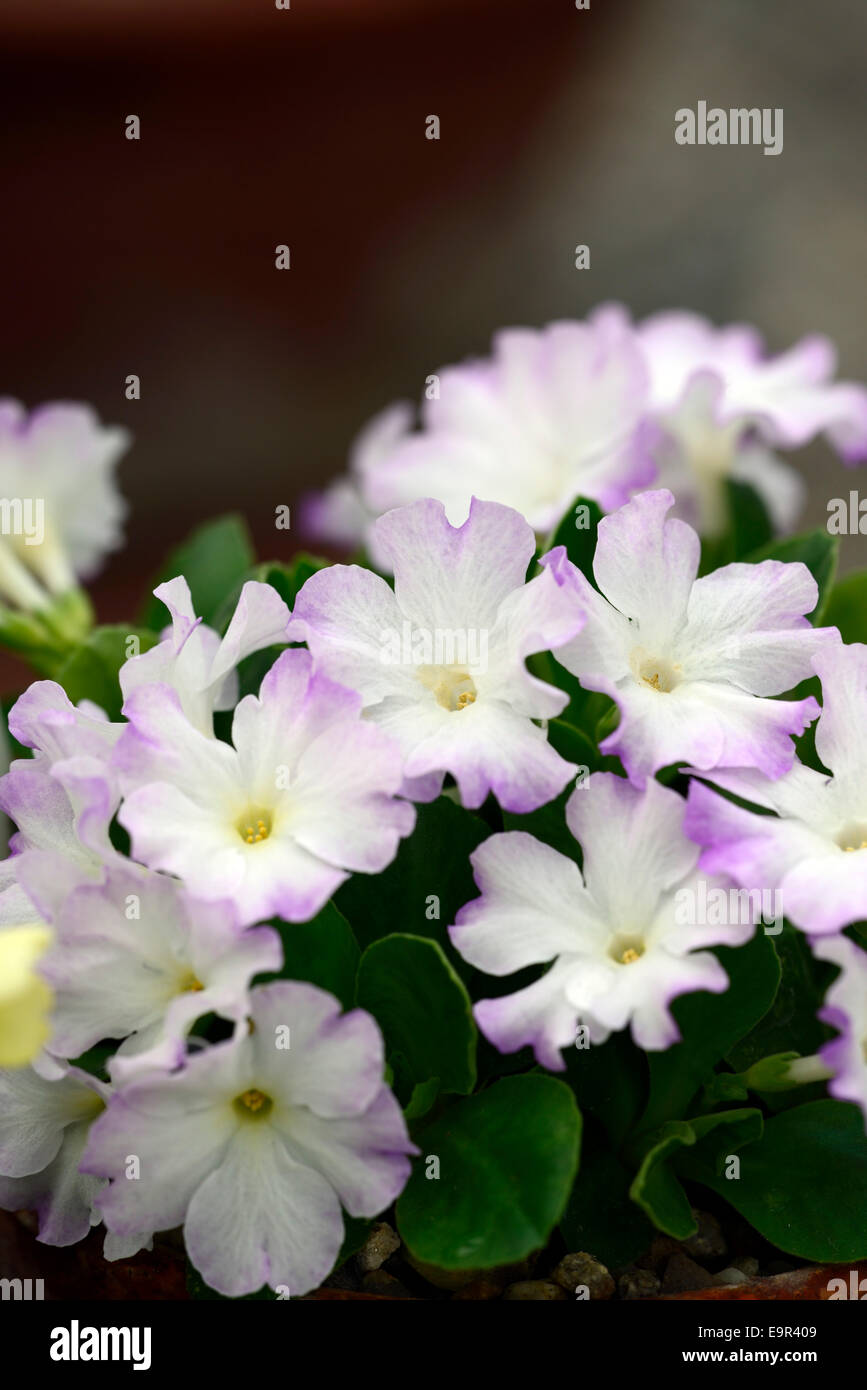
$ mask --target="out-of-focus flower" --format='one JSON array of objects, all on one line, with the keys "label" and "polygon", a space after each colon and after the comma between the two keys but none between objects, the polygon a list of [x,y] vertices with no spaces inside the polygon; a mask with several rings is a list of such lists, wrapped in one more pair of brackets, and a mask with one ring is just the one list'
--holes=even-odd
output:
[{"label": "out-of-focus flower", "polygon": [[668,1005],[677,995],[698,990],[724,992],[729,978],[713,954],[696,948],[722,943],[738,945],[753,933],[753,923],[702,924],[697,849],[683,834],[684,801],[675,793],[650,780],[641,792],[614,774],[595,773],[569,799],[566,810],[568,826],[583,850],[583,874],[571,859],[524,832],[496,833],[481,844],[471,857],[481,896],[461,909],[450,932],[454,946],[469,963],[492,975],[505,976],[531,965],[552,962],[540,980],[518,992],[476,1004],[475,1015],[482,1032],[504,1053],[532,1046],[541,1065],[562,1070],[561,1048],[575,1044],[578,1023],[587,1027],[591,1043],[604,1042],[611,1032],[630,1026],[637,1045],[649,1050],[664,1049],[680,1037]]},{"label": "out-of-focus flower", "polygon": [[[867,389],[859,384],[833,381],[836,364],[834,347],[826,338],[812,334],[778,357],[768,357],[757,329],[743,325],[717,327],[696,313],[666,312],[645,319],[635,329],[650,378],[650,409],[663,434],[654,454],[659,465],[659,483],[670,488],[677,498],[677,513],[707,535],[719,533],[728,525],[723,485],[726,478],[751,484],[761,496],[778,531],[789,529],[797,519],[806,492],[800,477],[772,451],[800,448],[822,433],[848,465],[867,459]],[[608,305],[602,313],[619,312]],[[624,328],[629,317],[622,311]]]},{"label": "out-of-focus flower", "polygon": [[319,536],[342,543],[367,539],[373,559],[384,569],[387,560],[365,522],[393,508],[428,497],[443,502],[449,522],[458,526],[466,520],[473,497],[502,503],[520,512],[539,535],[547,534],[578,495],[593,498],[607,511],[624,503],[632,489],[646,485],[655,476],[649,446],[656,433],[646,420],[647,372],[633,334],[618,313],[599,313],[593,322],[556,322],[541,330],[511,329],[496,334],[490,357],[441,370],[422,405],[420,432],[410,432],[406,406],[399,404],[373,421],[355,449],[350,480],[340,480],[319,504],[305,514]]},{"label": "out-of-focus flower", "polygon": [[[100,1219],[93,1202],[104,1181],[79,1171],[79,1163],[91,1123],[103,1110],[111,1088],[87,1073],[46,1059],[39,1067],[0,1072],[0,1207],[6,1210],[36,1209],[39,1219],[39,1241],[54,1246],[68,1246],[82,1239]],[[108,1259],[125,1258],[150,1245],[150,1236],[133,1233],[122,1238],[106,1234],[103,1252]]]},{"label": "out-of-focus flower", "polygon": [[837,936],[811,942],[814,954],[820,959],[840,966],[840,974],[827,991],[825,1004],[818,1017],[837,1030],[839,1035],[820,1048],[819,1056],[831,1073],[828,1090],[839,1100],[853,1102],[861,1108],[867,1126],[867,953],[847,937]]},{"label": "out-of-focus flower", "polygon": [[[122,1086],[91,1130],[82,1170],[112,1180],[98,1200],[108,1229],[123,1239],[145,1228],[154,1232],[183,1224],[188,1255],[209,1285],[224,1295],[237,1296],[285,1284],[292,1295],[304,1294],[323,1280],[335,1263],[344,1236],[341,1203],[352,1216],[375,1216],[397,1197],[410,1175],[409,1155],[417,1151],[409,1140],[400,1107],[383,1080],[383,1040],[373,1017],[358,1009],[342,1016],[337,999],[306,983],[280,982],[254,990],[251,997],[252,1030],[238,1030],[233,1039],[191,1056],[183,1070],[172,1074],[153,1073]],[[141,1159],[140,1179],[127,1182],[124,1169],[130,1152]]]},{"label": "out-of-focus flower", "polygon": [[587,616],[580,635],[554,652],[557,658],[586,688],[607,694],[619,705],[620,725],[601,745],[603,752],[618,754],[636,786],[661,768],[682,760],[704,770],[722,767],[757,767],[770,777],[781,777],[792,765],[795,751],[790,735],[801,733],[819,712],[815,699],[788,701],[772,699],[812,675],[811,657],[827,645],[840,642],[837,629],[814,629],[804,615],[817,606],[817,584],[805,565],[766,560],[758,564],[731,564],[697,580],[700,544],[698,535],[684,521],[666,517],[675,500],[668,490],[640,494],[616,513],[601,520],[593,569],[600,592],[579,572],[576,600]]},{"label": "out-of-focus flower", "polygon": [[502,505],[473,499],[468,519],[458,529],[450,524],[442,504],[428,499],[395,510],[376,521],[375,542],[395,571],[394,591],[381,577],[357,566],[332,566],[311,576],[297,598],[289,635],[307,642],[320,670],[362,694],[366,717],[396,739],[403,754],[406,793],[421,801],[437,797],[447,772],[455,778],[465,807],[478,807],[492,790],[506,810],[528,811],[556,797],[576,770],[549,745],[545,731],[532,721],[556,717],[568,702],[566,693],[530,676],[524,663],[527,655],[559,646],[579,631],[584,619],[575,596],[574,571],[561,546],[545,557],[543,573],[524,584],[535,543],[532,529],[518,513]]},{"label": "out-of-focus flower", "polygon": [[49,1012],[52,1000],[51,990],[36,969],[53,937],[50,930],[44,923],[0,927],[0,1067],[22,1067],[37,1056],[50,1034]]},{"label": "out-of-focus flower", "polygon": [[813,666],[822,681],[823,705],[816,731],[816,749],[823,764],[833,773],[833,777],[798,763],[784,777],[772,782],[756,770],[714,771],[709,778],[716,786],[777,815],[757,814],[734,804],[696,781],[690,786],[687,833],[704,847],[701,864],[710,871],[730,874],[741,887],[779,889],[788,919],[810,934],[834,933],[867,915],[867,645],[839,643],[813,658]]},{"label": "out-of-focus flower", "polygon": [[19,609],[38,611],[48,607],[52,596],[61,596],[76,588],[77,580],[89,578],[100,566],[106,554],[119,546],[125,506],[117,490],[114,470],[130,439],[124,429],[103,427],[88,406],[68,404],[47,404],[28,415],[20,404],[8,399],[0,401],[0,489],[4,509],[0,553],[0,599]]}]

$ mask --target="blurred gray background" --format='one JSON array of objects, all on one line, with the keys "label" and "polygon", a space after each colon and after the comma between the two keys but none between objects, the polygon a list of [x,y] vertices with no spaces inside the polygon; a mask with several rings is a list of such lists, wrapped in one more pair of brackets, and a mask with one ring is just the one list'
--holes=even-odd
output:
[{"label": "blurred gray background", "polygon": [[[867,377],[864,253],[867,208],[864,74],[867,6],[851,0],[592,0],[589,12],[562,0],[293,0],[290,13],[240,0],[118,5],[91,0],[7,0],[0,17],[4,286],[0,390],[31,403],[58,397],[92,400],[108,421],[128,424],[137,438],[121,475],[133,508],[129,550],[112,561],[97,591],[102,617],[122,617],[164,548],[200,518],[234,507],[248,514],[263,554],[285,553],[304,537],[273,531],[273,509],[342,471],[351,438],[369,416],[396,397],[417,397],[428,372],[484,349],[497,327],[582,315],[597,302],[618,298],[640,314],[675,305],[760,325],[774,351],[817,329],[836,339],[844,376]],[[674,112],[703,98],[711,105],[784,108],[784,151],[771,158],[755,147],[680,147],[674,141]],[[827,499],[860,484],[821,444],[794,456],[812,484],[808,523],[824,523]],[[126,402],[122,384],[129,371],[142,375],[142,401]],[[139,144],[123,139],[123,118],[133,111],[143,120]],[[274,246],[291,245],[292,271],[274,270]],[[573,268],[577,243],[591,246],[591,270]],[[425,116],[441,118],[441,141],[424,139]],[[848,538],[844,563],[857,562],[864,540]]]}]

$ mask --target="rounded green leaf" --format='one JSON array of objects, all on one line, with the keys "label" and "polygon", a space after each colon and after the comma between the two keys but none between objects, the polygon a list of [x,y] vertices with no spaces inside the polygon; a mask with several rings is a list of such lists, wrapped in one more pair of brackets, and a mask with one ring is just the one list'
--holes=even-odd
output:
[{"label": "rounded green leaf", "polygon": [[356,999],[359,1005],[373,1014],[384,1034],[388,1058],[394,1068],[400,1093],[438,1076],[442,1092],[470,1093],[476,1081],[475,1051],[477,1038],[470,997],[438,944],[431,939],[396,933],[372,944],[364,953],[358,967]]},{"label": "rounded green leaf", "polygon": [[487,1268],[519,1260],[544,1245],[564,1212],[578,1166],[582,1120],[570,1089],[563,1082],[542,1074],[507,1077],[471,1098],[455,1102],[416,1137],[422,1152],[408,1184],[397,1205],[397,1219],[403,1239],[415,1257],[445,1269]]},{"label": "rounded green leaf", "polygon": [[822,620],[826,625],[838,627],[845,643],[867,642],[867,571],[863,570],[843,577],[831,591]]},{"label": "rounded green leaf", "polygon": [[719,1165],[683,1164],[690,1176],[721,1195],[770,1242],[782,1250],[805,1259],[824,1262],[847,1262],[867,1258],[867,1141],[862,1113],[855,1105],[827,1099],[794,1107],[766,1121],[762,1138],[746,1148],[740,1156],[740,1173],[736,1178],[720,1174]]}]

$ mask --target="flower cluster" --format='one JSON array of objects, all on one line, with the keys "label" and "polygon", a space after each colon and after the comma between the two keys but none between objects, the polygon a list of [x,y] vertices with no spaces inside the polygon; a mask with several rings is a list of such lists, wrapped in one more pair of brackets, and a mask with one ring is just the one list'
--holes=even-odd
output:
[{"label": "flower cluster", "polygon": [[[0,1207],[37,1209],[41,1241],[66,1246],[104,1222],[106,1259],[127,1258],[181,1226],[189,1259],[212,1290],[233,1298],[268,1288],[301,1296],[326,1279],[345,1248],[344,1212],[362,1223],[398,1203],[404,1238],[421,1260],[485,1265],[486,1238],[466,1223],[493,1225],[507,1182],[477,1192],[481,1164],[464,1157],[497,1136],[487,1160],[548,1188],[553,1222],[576,1180],[579,1102],[593,1108],[580,1050],[603,1057],[609,1097],[650,1088],[616,1143],[618,1158],[639,1168],[629,1196],[665,1231],[680,1233],[677,1201],[658,1210],[646,1174],[672,1151],[670,1121],[697,1147],[714,1127],[749,1114],[755,1140],[766,1112],[713,1110],[719,1102],[827,1080],[831,1104],[867,1111],[867,651],[833,605],[831,537],[767,541],[792,523],[800,489],[774,453],[825,433],[848,463],[867,456],[867,390],[833,381],[831,348],[816,337],[771,360],[753,331],[671,313],[637,324],[609,305],[582,322],[499,334],[490,359],[441,372],[417,432],[402,406],[376,421],[357,446],[350,475],[307,511],[333,538],[364,543],[375,566],[311,560],[256,566],[203,613],[196,566],[155,588],[170,624],[129,633],[71,625],[56,606],[115,541],[120,507],[107,475],[123,439],[74,407],[51,407],[27,421],[16,406],[0,407],[0,482],[52,495],[43,549],[2,542],[0,589],[36,625],[15,631],[42,676],[10,708],[7,727],[20,752],[0,781],[0,807],[15,825],[0,890]],[[763,1020],[776,1006],[779,933],[810,962],[788,1053],[763,1057]],[[746,487],[767,524],[764,545],[746,545],[732,526],[727,479]],[[410,1159],[452,1144],[445,1198]],[[693,994],[710,1000],[699,1045],[682,1004]],[[660,1091],[642,1058],[663,1051],[673,1059]],[[509,1161],[555,1126],[562,1143]],[[467,901],[467,855],[479,894]]]}]

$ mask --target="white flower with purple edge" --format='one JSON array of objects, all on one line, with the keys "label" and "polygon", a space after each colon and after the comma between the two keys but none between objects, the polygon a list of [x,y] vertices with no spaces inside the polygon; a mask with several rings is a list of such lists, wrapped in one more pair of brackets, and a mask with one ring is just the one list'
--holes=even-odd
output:
[{"label": "white flower with purple edge", "polygon": [[280,970],[283,957],[279,936],[270,926],[243,930],[230,904],[192,899],[175,880],[128,863],[125,868],[112,867],[104,884],[80,886],[67,898],[54,922],[55,942],[40,962],[40,973],[54,989],[51,1038],[45,1046],[54,1056],[77,1057],[104,1039],[126,1039],[110,1063],[112,1079],[123,1080],[146,1069],[178,1067],[186,1056],[186,1034],[196,1019],[210,1013],[238,1021],[247,1015],[251,979],[261,972]]},{"label": "white flower with purple edge", "polygon": [[394,858],[399,840],[414,828],[413,806],[395,796],[402,784],[400,751],[384,733],[361,718],[361,697],[314,669],[310,653],[296,649],[282,652],[262,681],[259,697],[248,694],[235,708],[231,745],[206,735],[187,719],[177,691],[167,684],[141,685],[132,691],[123,708],[130,722],[113,754],[125,797],[117,816],[131,836],[133,857],[150,867],[177,875],[196,897],[232,900],[245,926],[277,915],[291,922],[313,917],[351,872],[378,873]]},{"label": "white flower with purple edge", "polygon": [[698,534],[682,520],[667,517],[675,498],[665,489],[640,494],[600,523],[593,570],[598,590],[578,572],[576,603],[582,607],[587,621],[578,637],[555,650],[556,659],[588,689],[610,695],[620,710],[620,725],[600,744],[603,752],[619,755],[636,786],[663,767],[685,760],[700,769],[752,766],[778,778],[792,766],[795,751],[790,735],[800,734],[819,712],[814,698],[786,701],[770,698],[788,691],[812,674],[811,657],[828,644],[840,642],[838,630],[813,628],[805,615],[815,608],[819,594],[816,582],[804,564],[766,560],[756,564],[733,563],[697,579],[700,548]]},{"label": "white flower with purple edge", "polygon": [[867,953],[847,937],[840,935],[813,940],[810,945],[816,957],[839,967],[840,972],[827,991],[823,1008],[819,1012],[819,1019],[837,1030],[838,1036],[823,1045],[818,1055],[831,1074],[828,1090],[839,1100],[853,1103],[861,1107],[867,1127]]},{"label": "white flower with purple edge", "polygon": [[90,407],[65,403],[46,404],[29,414],[15,400],[0,400],[0,492],[4,498],[42,506],[41,535],[4,534],[0,543],[0,596],[21,608],[33,611],[47,606],[50,595],[61,595],[75,587],[76,577],[87,578],[99,568],[105,554],[119,546],[125,506],[116,488],[114,473],[117,462],[128,446],[129,436],[124,429],[102,427]]},{"label": "white flower with purple edge", "polygon": [[709,925],[694,920],[699,914],[698,849],[683,834],[684,799],[652,780],[641,791],[611,773],[592,773],[586,784],[572,794],[565,809],[569,829],[583,849],[583,873],[574,861],[523,831],[493,834],[470,855],[481,897],[462,907],[450,932],[453,945],[470,964],[492,975],[506,976],[533,964],[552,963],[541,979],[518,992],[478,1003],[474,1012],[481,1031],[503,1053],[530,1045],[542,1066],[562,1070],[561,1049],[575,1044],[577,1025],[585,1025],[593,1044],[630,1025],[635,1043],[646,1050],[662,1050],[678,1040],[679,1033],[668,1006],[677,995],[698,990],[724,992],[729,979],[716,957],[700,947],[741,944],[753,932],[753,924]]},{"label": "white flower with purple edge", "polygon": [[[464,807],[479,807],[491,790],[505,809],[526,812],[556,797],[576,771],[556,753],[537,721],[558,716],[568,701],[566,693],[529,675],[525,657],[558,646],[579,631],[584,618],[575,598],[575,571],[561,546],[542,558],[543,573],[524,583],[535,545],[532,529],[512,508],[473,499],[468,518],[460,528],[451,526],[441,503],[428,499],[388,513],[375,524],[376,545],[388,555],[395,573],[394,590],[380,577],[358,566],[333,566],[310,577],[297,597],[289,637],[306,641],[320,670],[362,693],[366,718],[395,738],[403,752],[406,793],[421,801],[437,797],[447,772],[455,778]],[[436,658],[436,634],[464,634],[467,651],[462,660]],[[389,640],[405,631],[417,635],[418,649],[395,661]]]},{"label": "white flower with purple edge", "polygon": [[646,419],[647,371],[632,333],[617,313],[601,312],[592,322],[558,322],[541,329],[508,329],[496,334],[490,357],[447,368],[438,373],[438,393],[423,400],[421,431],[411,433],[406,407],[398,404],[372,422],[355,452],[352,481],[339,479],[316,509],[308,509],[309,522],[324,536],[344,543],[354,530],[356,541],[368,537],[371,554],[384,569],[388,561],[363,519],[428,497],[441,501],[453,526],[465,521],[473,497],[506,504],[521,513],[539,535],[548,534],[577,495],[595,499],[606,510],[622,504],[632,489],[648,484],[656,474],[649,453],[655,432]]},{"label": "white flower with purple edge", "polygon": [[[120,1238],[184,1225],[185,1244],[192,1262],[212,1289],[229,1296],[241,1296],[263,1287],[287,1286],[293,1296],[304,1294],[325,1279],[337,1259],[344,1233],[341,1205],[354,1217],[377,1215],[397,1197],[410,1175],[409,1156],[417,1152],[408,1137],[402,1112],[384,1079],[383,1040],[373,1017],[359,1009],[341,1015],[339,1001],[312,985],[283,981],[253,990],[251,997],[252,1030],[240,1029],[232,1039],[191,1056],[183,1070],[172,1074],[152,1073],[127,1083],[113,1096],[106,1112],[91,1129],[81,1171],[112,1180],[97,1200],[107,1227]],[[125,1166],[130,1152],[141,1160],[138,1181],[126,1181]]]},{"label": "white flower with purple edge", "polygon": [[[719,328],[697,314],[674,311],[651,316],[635,326],[635,338],[643,353],[650,380],[649,407],[664,436],[653,453],[660,467],[658,482],[676,493],[678,513],[708,536],[723,530],[727,516],[722,487],[726,477],[751,484],[763,499],[777,530],[787,530],[795,523],[806,493],[800,477],[771,451],[775,448],[798,449],[823,433],[849,466],[867,459],[867,388],[854,383],[834,382],[835,356],[833,345],[821,335],[810,335],[777,357],[767,357],[759,331],[741,323]],[[609,305],[604,312],[618,312]]]},{"label": "white flower with purple edge", "polygon": [[[92,1122],[104,1109],[112,1088],[86,1072],[45,1057],[37,1066],[0,1072],[0,1208],[11,1211],[34,1209],[39,1217],[39,1241],[54,1246],[69,1246],[84,1238],[101,1219],[94,1200],[105,1182],[81,1171],[79,1165]],[[131,1231],[122,1238],[106,1233],[103,1255],[110,1260],[127,1257],[150,1245],[150,1235]]]},{"label": "white flower with purple edge", "polygon": [[867,918],[867,744],[863,733],[867,719],[867,646],[839,644],[813,658],[813,668],[821,679],[823,704],[815,734],[818,757],[833,776],[798,763],[781,779],[772,782],[755,770],[743,769],[711,773],[710,783],[776,815],[759,814],[737,805],[694,780],[688,796],[687,832],[703,849],[701,864],[710,871],[729,874],[742,887],[779,889],[786,916],[799,928],[816,935],[837,932],[851,923]]},{"label": "white flower with purple edge", "polygon": [[235,708],[238,696],[237,665],[247,656],[266,647],[285,642],[290,610],[270,584],[251,581],[244,583],[233,615],[222,638],[195,615],[188,582],[181,576],[158,586],[153,593],[167,606],[172,618],[172,628],[158,645],[128,660],[118,674],[124,700],[142,685],[167,684],[177,690],[185,714],[192,724],[204,734],[213,735],[213,712]]}]

